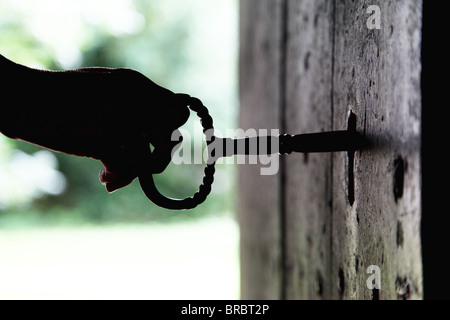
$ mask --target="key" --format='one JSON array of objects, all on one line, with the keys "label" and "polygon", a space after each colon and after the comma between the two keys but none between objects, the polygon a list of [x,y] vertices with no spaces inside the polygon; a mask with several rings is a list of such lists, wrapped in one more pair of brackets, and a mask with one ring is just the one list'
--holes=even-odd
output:
[{"label": "key", "polygon": [[355,131],[347,130],[337,131],[314,133],[292,135],[288,134],[281,134],[277,136],[258,136],[233,139],[216,137],[213,146],[214,154],[210,155],[210,159],[216,160],[221,157],[227,157],[235,155],[252,155],[289,154],[293,152],[304,153],[330,152],[347,151],[359,149],[363,141],[363,137]]},{"label": "key", "polygon": [[292,135],[288,134],[281,134],[277,136],[258,136],[239,138],[235,139],[229,138],[222,138],[214,136],[213,120],[207,109],[199,99],[191,97],[189,107],[193,111],[200,117],[207,144],[208,152],[208,158],[204,173],[203,181],[198,190],[193,196],[183,199],[175,199],[166,197],[159,192],[155,186],[152,174],[149,170],[144,170],[139,175],[139,181],[142,189],[145,194],[152,202],[161,207],[173,210],[185,210],[192,209],[204,202],[211,191],[211,187],[214,180],[214,165],[218,158],[236,155],[252,155],[289,154],[293,152],[307,153],[326,152],[337,152],[344,151],[351,152],[362,149],[367,143],[365,137],[356,131],[356,122],[354,119],[350,121],[347,130]]}]

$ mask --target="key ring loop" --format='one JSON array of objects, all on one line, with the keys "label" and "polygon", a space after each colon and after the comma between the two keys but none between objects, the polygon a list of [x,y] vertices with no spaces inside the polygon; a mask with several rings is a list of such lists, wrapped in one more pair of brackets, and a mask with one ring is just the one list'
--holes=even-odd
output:
[{"label": "key ring loop", "polygon": [[149,200],[161,207],[173,210],[179,210],[192,209],[204,202],[211,191],[211,187],[214,180],[215,166],[213,143],[216,137],[214,135],[213,119],[209,114],[208,110],[198,98],[190,97],[189,100],[189,107],[192,111],[196,112],[201,121],[206,140],[208,151],[208,157],[207,164],[204,170],[204,175],[202,183],[199,187],[199,189],[192,197],[188,197],[184,199],[177,199],[166,197],[159,192],[155,185],[152,173],[148,170],[143,172],[139,175],[139,182],[143,191]]}]

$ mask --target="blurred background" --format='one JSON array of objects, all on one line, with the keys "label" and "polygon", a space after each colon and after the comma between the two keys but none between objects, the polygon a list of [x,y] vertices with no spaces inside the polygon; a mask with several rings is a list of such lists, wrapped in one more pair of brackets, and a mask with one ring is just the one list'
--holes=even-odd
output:
[{"label": "blurred background", "polygon": [[[211,195],[199,208],[186,212],[172,212],[153,205],[142,192],[137,181],[113,194],[108,194],[97,178],[102,164],[93,160],[51,152],[27,143],[11,140],[0,134],[0,299],[239,299],[239,275],[238,228],[235,217],[235,165],[218,165]],[[123,67],[136,69],[163,87],[200,98],[209,109],[218,131],[237,127],[237,76],[238,10],[236,0],[151,0],[95,0],[0,0],[0,53],[11,60],[31,67],[56,70],[73,69],[90,66]],[[203,174],[203,164],[172,165],[155,180],[162,194],[182,198],[192,195],[198,188]],[[194,115],[183,128],[190,132],[199,129]],[[183,147],[193,148],[193,142],[185,139]]]}]

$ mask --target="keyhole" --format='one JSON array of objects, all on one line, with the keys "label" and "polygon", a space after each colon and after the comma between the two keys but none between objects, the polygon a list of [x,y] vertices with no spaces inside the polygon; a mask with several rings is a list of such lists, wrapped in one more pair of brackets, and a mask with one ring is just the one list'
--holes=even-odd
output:
[{"label": "keyhole", "polygon": [[[354,160],[355,150],[351,149],[347,151],[348,161],[348,199],[350,206],[352,206],[354,202],[355,198],[354,191]],[[356,115],[351,110],[348,119],[348,125],[347,130],[352,132],[356,132]]]}]

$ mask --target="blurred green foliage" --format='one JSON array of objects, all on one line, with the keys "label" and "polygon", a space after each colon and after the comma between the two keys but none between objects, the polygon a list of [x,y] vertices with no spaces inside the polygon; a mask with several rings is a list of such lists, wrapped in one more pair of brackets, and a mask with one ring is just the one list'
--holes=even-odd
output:
[{"label": "blurred green foliage", "polygon": [[[202,99],[214,117],[216,128],[235,128],[237,109],[236,84],[237,14],[236,0],[218,0],[214,1],[198,0],[131,0],[111,1],[33,0],[25,1],[1,0],[0,5],[0,53],[13,61],[30,66],[52,69],[65,69],[89,66],[126,67],[138,70],[159,84],[177,92],[185,92]],[[59,164],[59,170],[66,176],[67,186],[62,195],[41,197],[30,205],[6,208],[0,211],[0,226],[11,226],[16,224],[101,223],[163,221],[178,221],[182,219],[195,219],[206,215],[227,214],[233,211],[234,197],[233,189],[234,165],[219,165],[212,193],[205,203],[198,208],[187,212],[173,212],[157,207],[146,198],[136,180],[129,186],[109,195],[98,180],[98,173],[102,167],[98,161],[55,153]],[[171,165],[171,169],[157,177],[156,183],[162,193],[174,197],[184,197],[192,195],[197,189],[203,175],[203,165]],[[42,149],[27,143],[8,139],[6,143],[27,153],[33,153]],[[188,127],[196,120],[191,117]]]}]

